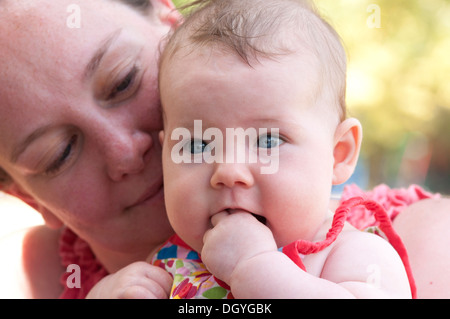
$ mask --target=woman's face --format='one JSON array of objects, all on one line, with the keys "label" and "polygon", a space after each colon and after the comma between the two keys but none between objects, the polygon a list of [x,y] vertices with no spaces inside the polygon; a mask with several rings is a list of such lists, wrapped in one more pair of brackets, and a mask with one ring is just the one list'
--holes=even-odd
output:
[{"label": "woman's face", "polygon": [[25,195],[35,199],[47,220],[63,222],[94,245],[116,251],[129,253],[143,245],[159,244],[171,231],[165,215],[161,161],[161,147],[158,141],[158,132],[162,129],[157,88],[157,60],[160,38],[169,31],[170,26],[162,22],[152,10],[147,17],[117,1],[96,0],[77,0],[75,8],[72,0],[52,0],[24,1],[8,1],[0,6],[0,167],[6,170]]}]

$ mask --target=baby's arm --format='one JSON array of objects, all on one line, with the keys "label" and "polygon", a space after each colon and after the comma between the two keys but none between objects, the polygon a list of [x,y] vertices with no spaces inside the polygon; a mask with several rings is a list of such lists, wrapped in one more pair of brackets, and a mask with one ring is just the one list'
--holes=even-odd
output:
[{"label": "baby's arm", "polygon": [[224,213],[216,217],[212,222],[215,227],[205,234],[205,243],[202,253],[202,258],[209,270],[217,277],[228,283],[234,296],[238,298],[386,298],[394,297],[410,298],[410,290],[405,271],[400,259],[394,250],[385,240],[373,235],[356,231],[342,233],[326,258],[320,273],[320,278],[303,271],[285,255],[277,250],[273,237],[269,229],[259,222],[249,214],[236,214],[228,215]]},{"label": "baby's arm", "polygon": [[169,274],[161,268],[152,265],[146,262],[135,262],[112,274],[104,278],[92,288],[87,297],[89,299],[104,299],[108,298],[117,299],[167,299],[169,295],[173,280]]}]

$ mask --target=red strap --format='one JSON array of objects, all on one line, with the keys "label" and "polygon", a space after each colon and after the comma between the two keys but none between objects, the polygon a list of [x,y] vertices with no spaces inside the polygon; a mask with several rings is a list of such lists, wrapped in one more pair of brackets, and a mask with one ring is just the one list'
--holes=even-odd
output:
[{"label": "red strap", "polygon": [[332,225],[326,236],[326,239],[320,242],[312,242],[301,240],[296,241],[284,247],[283,252],[297,264],[301,269],[306,270],[298,254],[307,255],[321,251],[335,241],[337,237],[343,228],[349,212],[352,208],[357,206],[362,205],[374,213],[375,218],[379,223],[379,227],[386,236],[389,242],[398,253],[404,265],[408,278],[413,298],[416,298],[416,287],[409,261],[407,251],[401,239],[394,229],[391,220],[383,207],[374,201],[370,200],[365,200],[361,197],[353,197],[343,202],[334,214]]},{"label": "red strap", "polygon": [[283,247],[282,252],[286,255],[299,267],[303,270],[306,271],[306,269],[299,255],[300,248],[299,250],[298,245],[300,241],[296,241],[292,243]]}]

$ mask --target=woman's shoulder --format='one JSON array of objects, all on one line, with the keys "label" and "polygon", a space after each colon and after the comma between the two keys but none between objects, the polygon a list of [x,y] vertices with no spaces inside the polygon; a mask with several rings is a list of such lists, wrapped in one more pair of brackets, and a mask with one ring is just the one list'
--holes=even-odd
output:
[{"label": "woman's shoulder", "polygon": [[60,276],[64,270],[60,263],[59,250],[59,246],[60,230],[54,230],[42,225],[40,225],[20,230],[0,238],[0,253],[2,257],[2,263],[0,263],[0,281],[2,284],[0,287],[0,298],[57,298],[63,289],[60,283]]}]

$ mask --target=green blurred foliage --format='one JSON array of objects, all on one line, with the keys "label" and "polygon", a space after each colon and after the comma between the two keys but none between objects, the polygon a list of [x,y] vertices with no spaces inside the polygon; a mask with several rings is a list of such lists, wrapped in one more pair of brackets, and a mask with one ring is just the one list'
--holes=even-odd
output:
[{"label": "green blurred foliage", "polygon": [[177,7],[178,7],[186,3],[187,3],[191,2],[187,0],[173,0],[174,5]]},{"label": "green blurred foliage", "polygon": [[349,59],[347,100],[349,113],[361,120],[364,130],[364,137],[362,155],[367,161],[370,169],[370,186],[383,182],[395,186],[405,186],[410,183],[419,183],[434,191],[440,191],[450,194],[450,51],[450,0],[380,0],[376,1],[324,0],[315,0],[320,10],[340,34],[346,47]]},{"label": "green blurred foliage", "polygon": [[[362,156],[368,169],[369,187],[383,182],[391,186],[405,186],[411,183],[418,183],[431,190],[450,194],[450,0],[316,0],[315,2],[320,11],[341,36],[348,55],[348,79],[347,102],[349,115],[361,119],[364,131]],[[190,0],[173,0],[178,7]]]}]

